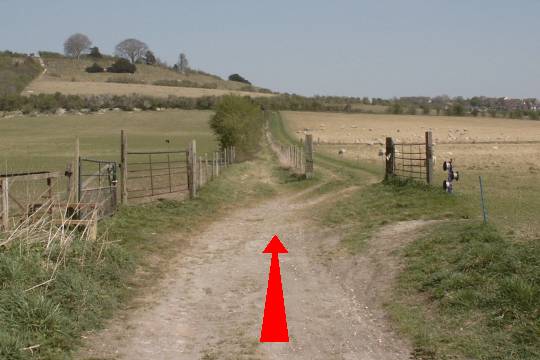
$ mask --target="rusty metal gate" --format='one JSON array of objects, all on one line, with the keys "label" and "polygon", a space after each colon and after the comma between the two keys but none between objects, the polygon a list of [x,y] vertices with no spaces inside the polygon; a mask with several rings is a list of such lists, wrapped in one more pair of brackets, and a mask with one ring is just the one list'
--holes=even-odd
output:
[{"label": "rusty metal gate", "polygon": [[126,183],[128,199],[138,199],[151,197],[162,196],[167,194],[188,193],[188,175],[187,177],[188,152],[184,150],[179,151],[163,151],[143,152],[135,151],[127,152],[127,178]]},{"label": "rusty metal gate", "polygon": [[78,198],[80,203],[95,203],[98,207],[98,217],[111,216],[117,209],[117,163],[113,161],[89,159],[87,158],[79,158],[79,179]]}]

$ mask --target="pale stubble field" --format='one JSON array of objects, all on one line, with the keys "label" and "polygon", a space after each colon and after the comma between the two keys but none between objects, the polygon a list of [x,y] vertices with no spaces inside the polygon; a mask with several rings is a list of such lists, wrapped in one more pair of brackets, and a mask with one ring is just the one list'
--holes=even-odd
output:
[{"label": "pale stubble field", "polygon": [[503,228],[506,233],[520,239],[540,238],[540,225],[537,220],[540,210],[540,121],[461,117],[353,114],[285,112],[282,115],[289,132],[298,138],[303,137],[305,132],[313,134],[317,151],[338,157],[339,149],[344,149],[343,158],[364,163],[369,163],[379,168],[382,177],[384,162],[381,152],[384,148],[385,137],[390,136],[401,142],[417,142],[423,140],[425,131],[432,130],[435,147],[435,186],[440,187],[446,175],[442,168],[442,162],[451,158],[462,177],[455,185],[456,194],[472,206],[477,206],[480,217],[479,176],[483,177],[488,208],[488,220]]}]

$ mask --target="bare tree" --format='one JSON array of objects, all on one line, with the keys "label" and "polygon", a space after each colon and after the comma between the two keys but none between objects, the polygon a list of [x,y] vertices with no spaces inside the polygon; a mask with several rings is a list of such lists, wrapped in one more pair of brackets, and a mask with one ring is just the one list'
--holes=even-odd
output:
[{"label": "bare tree", "polygon": [[92,44],[91,40],[85,34],[77,33],[70,36],[64,43],[64,52],[66,56],[68,56],[79,59],[81,55],[85,52],[89,50],[89,49]]},{"label": "bare tree", "polygon": [[149,49],[147,45],[143,42],[139,40],[135,39],[126,39],[118,44],[115,49],[116,54],[121,57],[125,58],[131,61],[133,64],[144,57]]},{"label": "bare tree", "polygon": [[183,53],[182,52],[179,56],[177,67],[178,72],[182,73],[186,73],[189,69],[189,63],[187,58],[185,54]]}]

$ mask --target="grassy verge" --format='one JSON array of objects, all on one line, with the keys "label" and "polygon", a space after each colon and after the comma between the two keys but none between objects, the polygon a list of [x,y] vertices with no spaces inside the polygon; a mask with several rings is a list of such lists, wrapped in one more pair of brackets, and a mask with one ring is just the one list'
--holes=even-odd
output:
[{"label": "grassy verge", "polygon": [[[343,244],[353,254],[361,251],[372,234],[383,225],[398,221],[421,219],[448,219],[403,250],[405,267],[398,279],[398,284],[388,305],[389,311],[404,334],[413,340],[416,359],[539,359],[540,354],[540,246],[537,239],[527,240],[504,237],[497,228],[480,224],[478,218],[479,209],[476,199],[465,193],[459,193],[449,196],[438,189],[412,183],[372,183],[375,174],[382,180],[382,173],[375,168],[317,153],[316,165],[325,177],[335,176],[323,191],[332,192],[348,186],[361,185],[360,189],[337,201],[319,208],[316,217],[323,225],[345,229]],[[295,142],[287,133],[286,125],[279,120],[271,126],[275,135],[284,141]],[[367,182],[359,179],[370,175],[372,180]],[[472,218],[467,222],[452,220]]]},{"label": "grassy verge", "polygon": [[485,225],[447,223],[439,226],[429,234],[407,247],[405,253],[407,268],[400,276],[398,288],[390,309],[404,331],[412,336],[418,358],[425,359],[534,359],[540,358],[540,260],[540,246],[538,242],[516,243],[503,238],[494,228]]},{"label": "grassy verge", "polygon": [[319,221],[326,226],[335,227],[347,227],[344,239],[344,244],[353,253],[361,251],[367,241],[379,227],[395,222],[420,219],[451,219],[468,218],[468,210],[462,207],[459,197],[450,197],[430,187],[409,182],[395,183],[376,183],[368,185],[341,200],[322,209],[319,214]]},{"label": "grassy verge", "polygon": [[34,286],[50,279],[58,252],[53,249],[47,252],[42,243],[16,244],[0,252],[0,359],[52,359],[69,358],[70,351],[80,343],[80,335],[85,331],[100,327],[104,319],[111,316],[114,310],[128,303],[128,299],[142,287],[154,282],[164,268],[164,264],[182,248],[188,236],[228,210],[271,195],[275,192],[272,185],[259,182],[259,175],[264,162],[259,160],[236,165],[226,170],[220,178],[208,184],[200,193],[196,200],[183,202],[166,201],[121,209],[117,215],[99,226],[101,233],[107,232],[106,241],[91,243],[76,240],[70,246],[65,258],[56,271],[53,281],[44,286],[29,290]]}]

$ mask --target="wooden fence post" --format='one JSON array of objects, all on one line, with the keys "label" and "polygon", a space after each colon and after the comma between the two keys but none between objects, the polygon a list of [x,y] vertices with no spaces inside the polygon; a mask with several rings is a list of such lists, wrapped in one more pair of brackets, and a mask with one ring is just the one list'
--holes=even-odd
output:
[{"label": "wooden fence post", "polygon": [[128,201],[128,191],[127,187],[128,175],[128,170],[127,166],[128,166],[127,156],[128,148],[127,137],[127,133],[123,130],[121,130],[121,205],[127,205]]},{"label": "wooden fence post", "polygon": [[391,137],[387,137],[386,140],[386,151],[385,155],[386,157],[385,162],[386,166],[385,171],[385,180],[389,180],[390,178],[394,176],[394,168],[395,158],[394,160],[395,152],[395,148],[393,140]]},{"label": "wooden fence post", "polygon": [[202,160],[202,156],[199,156],[198,159],[198,178],[199,190],[203,185],[203,177]]},{"label": "wooden fence post", "polygon": [[71,183],[73,187],[69,190],[70,192],[68,196],[68,201],[72,201],[76,203],[80,203],[79,194],[79,188],[80,176],[79,172],[80,168],[80,141],[78,136],[75,139],[74,158],[72,172],[72,176],[73,180]]},{"label": "wooden fence post", "polygon": [[187,167],[188,173],[188,186],[191,200],[196,197],[196,187],[197,189],[196,180],[196,142],[194,139],[188,147],[188,162]]},{"label": "wooden fence post", "polygon": [[220,153],[218,150],[216,153],[216,177],[218,177],[220,172]]},{"label": "wooden fence post", "polygon": [[215,150],[212,154],[212,179],[213,181],[216,177],[216,154]]},{"label": "wooden fence post", "polygon": [[228,160],[227,151],[227,147],[225,147],[224,150],[224,156],[225,166],[228,166]]},{"label": "wooden fence post", "polygon": [[8,231],[9,229],[9,191],[8,178],[6,177],[1,179],[1,186],[2,208],[1,216],[2,220],[2,227],[4,231]]},{"label": "wooden fence post", "polygon": [[307,179],[309,179],[313,177],[314,170],[313,157],[313,143],[312,134],[306,134],[305,139],[305,149],[304,147],[305,155],[305,175]]},{"label": "wooden fence post", "polygon": [[205,155],[205,183],[208,182],[208,155],[206,152]]},{"label": "wooden fence post", "polygon": [[425,135],[426,143],[426,180],[428,185],[431,185],[433,182],[433,153],[432,132],[430,131],[426,131]]},{"label": "wooden fence post", "polygon": [[291,166],[292,162],[292,147],[290,144],[288,147],[288,165]]},{"label": "wooden fence post", "polygon": [[70,202],[74,201],[73,194],[73,179],[74,177],[73,162],[70,162],[66,164],[65,176],[67,177],[67,188],[66,186],[67,201]]}]

